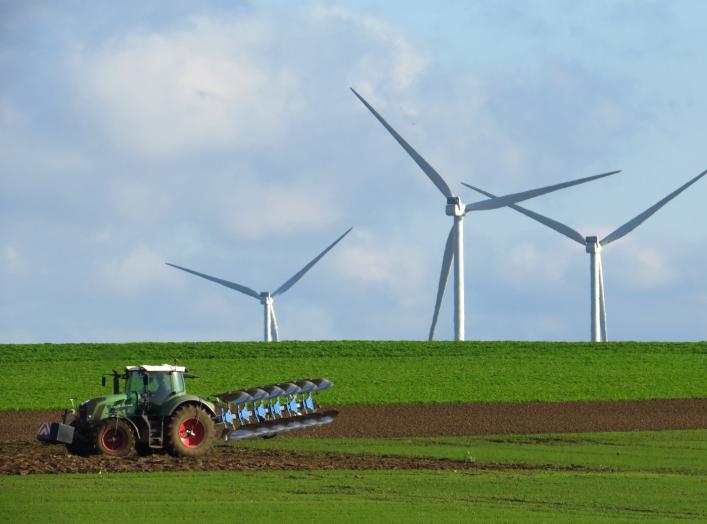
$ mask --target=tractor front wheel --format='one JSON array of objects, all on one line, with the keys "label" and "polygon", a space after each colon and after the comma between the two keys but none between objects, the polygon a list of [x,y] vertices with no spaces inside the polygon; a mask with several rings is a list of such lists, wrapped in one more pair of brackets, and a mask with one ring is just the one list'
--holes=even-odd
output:
[{"label": "tractor front wheel", "polygon": [[97,432],[95,442],[97,450],[102,453],[110,456],[123,457],[128,455],[135,449],[135,439],[131,428],[125,421],[118,419],[106,420],[100,427]]},{"label": "tractor front wheel", "polygon": [[167,447],[170,453],[179,456],[197,457],[206,454],[211,449],[215,434],[214,424],[209,414],[199,406],[188,405],[178,409],[170,419],[167,435]]}]

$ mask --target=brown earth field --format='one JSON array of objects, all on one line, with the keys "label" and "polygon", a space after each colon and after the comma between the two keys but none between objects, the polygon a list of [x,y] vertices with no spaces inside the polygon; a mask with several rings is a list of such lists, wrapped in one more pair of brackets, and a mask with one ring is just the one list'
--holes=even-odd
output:
[{"label": "brown earth field", "polygon": [[[707,398],[631,401],[608,401],[493,403],[346,405],[333,407],[340,412],[335,422],[325,427],[292,433],[297,436],[312,438],[351,437],[383,437],[506,434],[693,429],[707,428]],[[213,470],[255,471],[272,470],[353,469],[533,469],[549,467],[520,464],[504,465],[483,465],[447,460],[324,453],[301,453],[277,450],[255,450],[234,446],[219,446],[208,456],[198,459],[175,458],[163,453],[118,459],[95,455],[89,456],[70,456],[62,445],[42,445],[35,440],[35,433],[42,420],[59,421],[62,412],[55,410],[40,411],[0,411],[0,474],[95,472]]]}]

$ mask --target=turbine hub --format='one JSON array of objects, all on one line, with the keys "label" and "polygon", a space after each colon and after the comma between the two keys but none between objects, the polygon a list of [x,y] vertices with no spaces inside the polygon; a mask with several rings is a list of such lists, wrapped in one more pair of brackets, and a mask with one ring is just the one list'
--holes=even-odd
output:
[{"label": "turbine hub", "polygon": [[447,197],[447,204],[445,210],[446,215],[451,216],[459,217],[464,216],[465,212],[465,208],[462,201],[461,201],[460,197],[454,196],[452,197]]},{"label": "turbine hub", "polygon": [[270,292],[265,291],[260,293],[260,300],[261,304],[267,304],[272,302],[272,298],[270,294]]},{"label": "turbine hub", "polygon": [[597,253],[601,252],[601,246],[598,241],[598,236],[589,236],[585,237],[586,245],[586,253]]}]

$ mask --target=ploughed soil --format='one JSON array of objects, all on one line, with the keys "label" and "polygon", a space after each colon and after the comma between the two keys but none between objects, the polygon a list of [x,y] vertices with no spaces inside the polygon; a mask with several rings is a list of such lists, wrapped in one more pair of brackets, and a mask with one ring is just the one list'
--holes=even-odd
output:
[{"label": "ploughed soil", "polygon": [[534,470],[545,469],[576,471],[588,471],[582,466],[559,467],[551,465],[509,464],[477,464],[473,462],[419,457],[403,457],[332,453],[308,453],[278,450],[259,450],[233,446],[217,446],[206,456],[199,458],[177,458],[162,452],[157,452],[147,456],[134,455],[124,458],[107,457],[103,455],[78,456],[69,454],[63,446],[34,443],[3,443],[0,455],[0,475],[18,475],[60,473],[98,473],[176,471],[302,471],[332,469],[361,470],[393,470],[416,469],[439,470]]},{"label": "ploughed soil", "polygon": [[[492,403],[353,405],[338,406],[339,415],[333,424],[310,430],[292,432],[293,436],[313,438],[344,437],[386,437],[621,431],[707,428],[707,399],[666,399],[668,400]],[[175,458],[163,453],[118,459],[95,455],[89,456],[70,456],[62,445],[42,445],[34,439],[41,421],[60,421],[61,410],[0,412],[0,474],[142,471],[219,470],[253,471],[272,470],[351,469],[448,469],[497,468],[536,469],[546,466],[512,465],[484,465],[448,460],[325,453],[301,453],[277,450],[253,450],[235,446],[220,446],[207,456],[199,459]]]}]

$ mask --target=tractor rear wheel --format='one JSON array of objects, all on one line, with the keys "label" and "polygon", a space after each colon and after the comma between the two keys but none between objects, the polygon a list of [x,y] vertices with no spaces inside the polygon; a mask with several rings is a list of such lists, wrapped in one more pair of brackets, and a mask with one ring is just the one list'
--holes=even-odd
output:
[{"label": "tractor rear wheel", "polygon": [[193,457],[202,456],[210,451],[215,435],[215,427],[210,415],[200,407],[192,405],[186,405],[177,410],[170,419],[167,434],[167,448],[173,455]]},{"label": "tractor rear wheel", "polygon": [[133,432],[129,425],[125,421],[118,419],[106,420],[99,428],[95,440],[96,447],[98,451],[109,456],[124,457],[130,454],[135,448],[135,440]]}]

